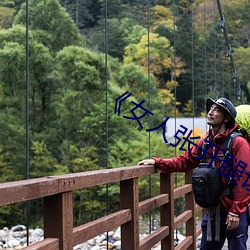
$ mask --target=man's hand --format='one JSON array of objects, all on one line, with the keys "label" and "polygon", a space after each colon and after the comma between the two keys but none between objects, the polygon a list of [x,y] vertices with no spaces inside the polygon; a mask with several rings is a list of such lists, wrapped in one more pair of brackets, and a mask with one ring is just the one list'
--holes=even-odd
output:
[{"label": "man's hand", "polygon": [[147,159],[143,160],[137,163],[137,165],[154,165],[155,164],[155,160],[153,159]]},{"label": "man's hand", "polygon": [[227,223],[227,228],[228,230],[232,230],[236,229],[239,225],[240,218],[238,217],[240,216],[235,215],[231,215],[230,212],[227,216],[226,225]]}]

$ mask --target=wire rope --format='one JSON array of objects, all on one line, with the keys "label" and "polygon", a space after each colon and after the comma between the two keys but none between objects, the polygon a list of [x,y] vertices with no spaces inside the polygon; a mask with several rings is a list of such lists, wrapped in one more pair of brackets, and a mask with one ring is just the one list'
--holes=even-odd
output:
[{"label": "wire rope", "polygon": [[[25,121],[26,127],[26,168],[25,179],[29,179],[29,0],[26,0],[26,42],[25,49],[26,63],[25,61],[26,67],[25,66],[26,76],[26,101],[25,105],[26,109],[26,117]],[[29,245],[29,217],[30,203],[28,202],[26,202],[25,210],[26,218],[26,231],[27,231],[26,235],[27,245]]]},{"label": "wire rope", "polygon": [[[175,132],[176,134],[177,124],[177,92],[176,75],[176,2],[177,1],[173,0],[172,4],[173,4],[173,41],[174,52],[173,55],[173,72],[174,90],[174,94],[175,98],[174,105],[175,123],[174,121],[175,127]],[[179,242],[177,228],[175,231],[175,240],[177,246]],[[176,172],[175,175],[175,187],[177,187],[178,177]],[[174,149],[175,155],[176,157],[176,146]],[[176,142],[176,137],[175,139],[175,144]]]},{"label": "wire rope", "polygon": [[[148,48],[148,53],[147,51],[148,56],[147,61],[148,59],[148,82],[147,80],[148,86],[148,110],[150,110],[150,69],[151,71],[150,64],[150,12],[151,14],[150,5],[150,0],[147,0],[147,13],[148,11],[147,18],[147,30]],[[148,134],[148,158],[152,157],[151,156],[151,149],[150,144],[151,146],[151,142],[150,131]],[[149,215],[149,233],[151,233],[152,227],[152,213],[150,210]],[[148,176],[149,194],[149,196],[150,198],[152,194],[151,185],[151,175]],[[150,116],[148,116],[148,128],[150,128]]]},{"label": "wire rope", "polygon": [[234,62],[232,53],[231,46],[229,42],[226,28],[225,19],[223,15],[221,5],[220,0],[216,0],[219,12],[220,17],[221,31],[223,32],[227,47],[227,55],[230,61],[230,69],[232,70],[232,74],[234,89],[233,88],[234,93],[236,92],[238,103],[241,104],[242,102],[241,89],[240,82],[241,81],[237,80],[237,73]]},{"label": "wire rope", "polygon": [[206,32],[206,20],[207,22],[206,17],[206,0],[204,0],[204,9],[203,7],[204,11],[204,31],[203,29],[204,35],[204,89],[205,99],[207,96],[207,49]]},{"label": "wire rope", "polygon": [[192,108],[193,124],[193,132],[194,130],[194,123],[195,109],[194,102],[195,98],[195,94],[194,83],[195,85],[194,76],[194,33],[193,20],[194,22],[193,0],[191,0],[191,25],[192,29],[191,27],[192,32],[191,36],[192,40],[192,77],[191,75],[192,83]]},{"label": "wire rope", "polygon": [[216,26],[216,22],[215,5],[216,5],[215,0],[213,1],[214,9],[214,28],[213,26],[214,30],[213,29],[214,33],[214,90],[216,97],[218,97],[217,94],[218,96],[217,85],[217,37]]},{"label": "wire rope", "polygon": [[[108,81],[109,77],[108,72],[108,25],[107,21],[108,17],[108,0],[105,0],[105,39],[105,81],[106,89],[105,93],[106,101],[106,118],[105,116],[106,122],[105,120],[106,124],[106,169],[108,169],[109,165],[108,158],[109,154],[108,156],[109,137],[108,128],[109,126],[108,121],[109,123],[108,116]],[[106,185],[106,215],[108,215],[109,211],[109,187],[107,183]],[[107,234],[107,250],[108,248],[108,242],[109,244],[108,237],[108,231]]]},{"label": "wire rope", "polygon": [[[174,94],[175,98],[174,105],[175,123],[175,131],[176,133],[177,123],[176,119],[177,115],[177,100],[176,102],[177,97],[177,93],[176,78],[176,2],[177,1],[173,0],[173,33],[173,45],[174,49],[173,56],[173,75],[172,79],[174,83]],[[176,155],[176,146],[175,148],[175,157]],[[176,141],[176,138],[175,139]]]}]

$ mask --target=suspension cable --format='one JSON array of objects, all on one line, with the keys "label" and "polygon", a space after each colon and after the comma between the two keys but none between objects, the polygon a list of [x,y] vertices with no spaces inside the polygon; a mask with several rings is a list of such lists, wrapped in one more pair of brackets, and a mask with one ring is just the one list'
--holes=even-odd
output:
[{"label": "suspension cable", "polygon": [[204,0],[204,84],[205,92],[204,90],[205,98],[207,97],[207,46],[206,42],[207,44],[206,37],[206,0]]},{"label": "suspension cable", "polygon": [[[217,60],[216,62],[217,58],[217,38],[216,25],[214,23],[214,91],[215,89],[216,96],[217,98],[217,92],[218,94],[217,88],[218,84],[217,83]],[[214,7],[214,22],[215,23],[216,18],[215,11],[215,0],[213,1]]]},{"label": "suspension cable", "polygon": [[234,87],[234,91],[236,90],[236,92],[239,105],[240,104],[242,103],[241,88],[239,80],[237,82],[237,74],[236,69],[234,63],[231,47],[231,46],[228,39],[226,27],[225,23],[225,19],[223,15],[221,6],[220,1],[221,0],[217,0],[217,4],[220,16],[220,27],[222,32],[223,32],[227,47],[227,57],[228,57],[230,61],[230,65],[232,70],[232,75],[235,87],[238,82],[237,89],[237,90]]},{"label": "suspension cable", "polygon": [[192,82],[192,107],[193,123],[193,131],[194,129],[194,121],[195,111],[194,100],[195,96],[194,87],[195,82],[194,81],[194,31],[193,22],[194,18],[193,7],[193,0],[191,2],[191,23],[192,29],[191,27],[192,32],[191,37],[192,35],[192,78],[191,76]]},{"label": "suspension cable", "polygon": [[[108,77],[109,79],[108,70],[108,22],[107,24],[108,16],[108,0],[105,0],[105,39],[105,71],[105,79],[106,89],[105,93],[106,95],[106,168],[107,170],[109,166],[108,157],[108,148],[109,144],[108,137],[109,139],[108,126],[109,125],[108,122],[109,122],[108,117]],[[109,187],[107,183],[106,185],[106,215],[108,215],[109,211]],[[107,234],[107,244],[106,246],[108,250],[108,242],[109,244],[108,237],[108,231]]]},{"label": "suspension cable", "polygon": [[[26,172],[25,179],[29,179],[29,0],[26,0],[26,44],[25,48],[26,64],[26,122],[25,120],[26,126]],[[30,203],[28,202],[26,202],[25,210],[26,218],[26,228],[27,232],[26,233],[27,245],[29,245],[29,217]]]},{"label": "suspension cable", "polygon": [[[148,0],[147,3],[147,13],[148,11],[147,18],[147,28],[148,38],[147,36],[148,42],[148,80],[148,110],[150,110],[150,0]],[[151,158],[151,142],[150,131],[148,134],[148,158]],[[152,223],[152,213],[150,210],[149,215],[149,233],[151,233]],[[151,175],[148,176],[149,192],[149,196],[150,198],[152,194],[151,189]],[[148,116],[148,128],[150,128],[150,116]]]},{"label": "suspension cable", "polygon": [[[174,93],[175,99],[174,104],[175,112],[174,110],[175,118],[175,132],[176,134],[177,124],[177,100],[177,92],[176,75],[176,2],[177,1],[173,0],[173,23],[174,27],[173,38],[173,45],[174,49],[173,60],[173,73],[174,89]],[[176,233],[175,237],[176,245],[178,245],[178,241],[179,243],[177,228],[175,232]],[[177,173],[175,173],[175,187],[177,187],[178,178],[177,177]],[[174,149],[175,155],[176,157],[176,146]],[[176,142],[176,137],[175,139],[175,144]]]}]

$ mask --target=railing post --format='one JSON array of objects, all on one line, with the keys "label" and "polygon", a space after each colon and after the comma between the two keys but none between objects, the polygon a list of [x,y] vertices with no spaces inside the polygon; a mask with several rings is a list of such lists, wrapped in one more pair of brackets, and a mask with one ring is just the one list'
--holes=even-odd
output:
[{"label": "railing post", "polygon": [[132,220],[128,222],[121,226],[121,249],[138,250],[139,250],[139,197],[138,178],[134,178],[134,179],[125,180],[120,182],[120,203],[121,209],[131,209],[131,212]]},{"label": "railing post", "polygon": [[[191,210],[192,212],[192,216],[186,223],[186,236],[191,236],[193,237],[193,241],[192,245],[187,249],[190,250],[196,250],[196,208],[193,192],[191,192],[185,195],[185,210]],[[192,172],[186,172],[185,175],[185,183],[187,184],[191,184]]]},{"label": "railing post", "polygon": [[59,242],[60,250],[73,250],[73,222],[72,199],[72,192],[66,192],[50,196],[44,198],[44,238],[59,238]]},{"label": "railing post", "polygon": [[169,202],[161,207],[160,214],[161,212],[161,226],[168,226],[169,228],[169,234],[166,238],[161,241],[161,249],[164,250],[173,250],[174,248],[174,181],[173,174],[168,174],[168,175],[161,173],[160,174],[160,193],[163,194],[169,194]]}]

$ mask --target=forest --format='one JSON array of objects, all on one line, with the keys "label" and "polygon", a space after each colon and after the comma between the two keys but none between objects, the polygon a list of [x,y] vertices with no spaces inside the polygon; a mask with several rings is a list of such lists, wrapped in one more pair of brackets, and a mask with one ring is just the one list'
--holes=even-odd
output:
[{"label": "forest", "polygon": [[[217,1],[213,0],[150,0],[146,1],[138,0],[2,0],[0,4],[0,177],[1,183],[31,178],[134,165],[142,159],[157,156],[167,158],[178,154],[175,149],[163,141],[162,129],[150,132],[145,131],[160,125],[166,117],[205,117],[205,98],[225,96],[237,105],[250,102],[250,2],[246,0],[221,0],[224,20],[220,18]],[[106,202],[107,186],[85,190],[74,192],[74,213],[75,225],[97,218],[106,212],[107,206]],[[25,203],[20,205],[0,207],[0,227],[15,225],[25,220]],[[30,225],[41,225],[42,201],[38,200],[30,204]],[[119,206],[118,184],[114,183],[108,187],[109,211],[115,211]],[[148,179],[142,178],[140,182],[140,199],[145,199],[149,193]],[[116,99],[126,92],[132,94],[122,102],[119,116],[115,111]],[[135,104],[143,104],[144,109],[135,111],[137,117],[141,117],[140,122],[130,115]],[[157,193],[159,186],[157,178],[151,180],[150,192]],[[229,49],[222,31],[222,21],[225,21],[228,40],[230,44]],[[236,76],[229,59],[229,54],[233,56]],[[180,185],[183,178],[176,178],[176,185]],[[148,113],[144,117],[145,109]]]}]

